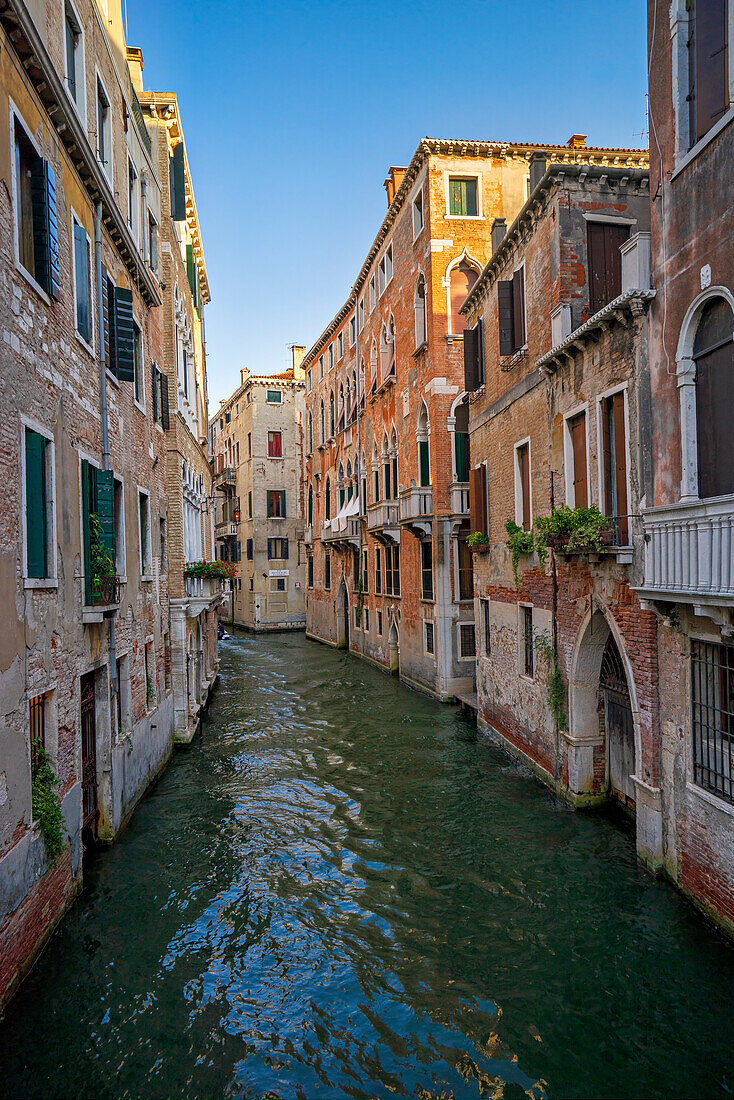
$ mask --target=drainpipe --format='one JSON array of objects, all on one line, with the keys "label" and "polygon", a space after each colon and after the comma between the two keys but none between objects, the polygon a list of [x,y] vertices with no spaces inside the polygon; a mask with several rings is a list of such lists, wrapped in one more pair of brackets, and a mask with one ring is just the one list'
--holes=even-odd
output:
[{"label": "drainpipe", "polygon": [[[100,392],[103,448],[103,470],[108,471],[110,466],[106,379],[106,363],[105,358],[103,296],[102,275],[102,243],[101,236],[102,214],[102,205],[99,201],[96,206],[95,223],[95,249],[98,319],[98,340],[100,355]],[[115,621],[113,615],[109,621],[110,677],[113,695],[117,695],[118,688],[117,681],[115,635]]]},{"label": "drainpipe", "polygon": [[[356,379],[357,447],[357,463],[359,470],[359,475],[357,481],[357,499],[360,500],[364,472],[362,468],[361,451],[360,408],[360,363],[359,359],[360,337],[359,314],[359,295],[357,294],[355,300],[355,345]],[[362,524],[360,519],[359,526],[359,545],[358,578],[363,581],[363,557]],[[362,643],[362,654],[365,655],[365,635],[362,618],[360,622]],[[366,501],[360,501],[360,511],[363,505],[366,517]],[[356,595],[359,600],[359,588]],[[362,613],[364,617],[364,608]]]}]

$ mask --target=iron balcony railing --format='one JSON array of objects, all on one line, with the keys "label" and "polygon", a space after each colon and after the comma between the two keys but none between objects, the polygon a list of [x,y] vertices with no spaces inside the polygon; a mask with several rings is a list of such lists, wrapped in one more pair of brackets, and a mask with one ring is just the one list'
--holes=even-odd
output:
[{"label": "iron balcony railing", "polygon": [[116,576],[95,577],[87,575],[85,579],[85,604],[89,606],[114,607],[120,604],[121,583],[120,578]]}]

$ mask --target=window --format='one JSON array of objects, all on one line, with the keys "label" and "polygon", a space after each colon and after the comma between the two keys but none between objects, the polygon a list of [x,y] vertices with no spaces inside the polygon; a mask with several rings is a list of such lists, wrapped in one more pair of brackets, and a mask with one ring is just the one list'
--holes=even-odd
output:
[{"label": "window", "polygon": [[427,655],[434,655],[435,651],[434,632],[434,623],[431,621],[424,621],[424,650]]},{"label": "window", "polygon": [[698,479],[699,497],[704,498],[734,493],[734,435],[731,428],[732,336],[734,329],[734,316],[728,302],[719,296],[706,301],[700,316],[692,348],[696,374],[696,410],[698,446]]},{"label": "window", "polygon": [[449,214],[453,216],[474,217],[478,216],[478,199],[477,178],[465,178],[451,177],[448,182],[449,186]]},{"label": "window", "polygon": [[520,605],[519,609],[521,634],[521,641],[523,648],[523,664],[524,674],[530,678],[534,678],[534,642],[533,629],[532,606]]},{"label": "window", "polygon": [[[135,348],[132,292],[126,288],[115,286],[103,265],[102,275],[103,283],[104,357],[107,368],[120,381],[135,381],[134,352]],[[162,396],[161,405],[164,427],[168,428],[168,379],[163,375],[160,386]]]},{"label": "window", "polygon": [[620,249],[629,237],[629,226],[616,224],[589,222],[587,226],[587,251],[589,294],[589,312],[593,315],[621,294],[622,286],[621,254]]},{"label": "window", "polygon": [[266,402],[270,404],[282,404],[282,392],[279,390],[267,390],[266,397]]},{"label": "window", "polygon": [[360,332],[364,329],[364,298],[359,300],[358,311],[358,327],[357,331]]},{"label": "window", "polygon": [[307,561],[307,580],[308,588],[312,589],[314,586],[314,560],[312,555],[309,555]]},{"label": "window", "polygon": [[247,560],[253,560],[254,554],[254,543],[253,538],[248,538],[246,541],[246,556]]},{"label": "window", "polygon": [[400,574],[399,545],[389,545],[384,547],[385,561],[385,591],[387,595],[400,596]]},{"label": "window", "polygon": [[530,482],[530,447],[529,440],[515,446],[515,522],[525,530],[529,531],[532,525],[532,512]]},{"label": "window", "polygon": [[289,555],[289,547],[287,538],[268,538],[268,559],[288,560]]},{"label": "window", "polygon": [[565,419],[566,496],[569,506],[573,508],[588,507],[589,500],[588,487],[587,444],[586,411],[583,411]]},{"label": "window", "polygon": [[324,358],[322,354],[319,358],[319,380],[322,380],[324,376]]},{"label": "window", "polygon": [[145,406],[145,396],[143,366],[142,332],[137,323],[133,322],[133,354],[134,376],[134,394],[136,402],[143,407]]},{"label": "window", "polygon": [[464,333],[463,349],[464,355],[464,387],[468,393],[476,392],[485,382],[484,343],[483,321],[481,318],[474,328],[465,328]]},{"label": "window", "polygon": [[268,458],[282,458],[282,431],[268,431]]},{"label": "window", "polygon": [[413,231],[413,239],[415,240],[422,230],[424,225],[423,204],[423,195],[421,190],[413,200],[412,209]]},{"label": "window", "polygon": [[489,658],[491,651],[490,618],[490,601],[487,599],[479,599],[482,617],[484,644],[484,656]]},{"label": "window", "polygon": [[152,572],[150,528],[150,505],[149,496],[146,492],[139,490],[138,496],[140,559],[140,568],[142,576],[149,576]]},{"label": "window", "polygon": [[29,700],[29,735],[30,745],[31,779],[35,779],[40,769],[46,746],[46,704],[45,695],[41,694]]},{"label": "window", "polygon": [[382,570],[381,547],[375,547],[375,593],[378,595],[382,594]]},{"label": "window", "polygon": [[248,432],[247,439],[247,452],[248,458],[252,458],[252,436],[251,432]]},{"label": "window", "polygon": [[43,435],[26,427],[24,431],[25,501],[25,578],[38,580],[52,578],[55,574],[54,518],[53,514],[54,476],[53,460],[54,452],[53,443]]},{"label": "window", "polygon": [[75,306],[75,326],[78,334],[90,347],[92,343],[90,257],[90,241],[84,228],[74,217],[73,222],[74,252],[74,284]]},{"label": "window", "polygon": [[152,641],[145,644],[144,655],[144,661],[146,684],[146,709],[149,711],[155,708],[156,700],[156,669],[155,654]]},{"label": "window", "polygon": [[472,551],[467,542],[468,531],[462,531],[457,539],[458,559],[458,600],[463,601],[473,600],[474,595]]},{"label": "window", "polygon": [[97,156],[107,175],[111,175],[112,161],[111,122],[110,105],[109,100],[101,81],[98,76],[97,81]]},{"label": "window", "polygon": [[329,402],[329,438],[333,437],[335,433],[335,401],[333,389],[330,393]]},{"label": "window", "polygon": [[122,734],[132,731],[131,715],[132,711],[132,695],[130,677],[129,656],[126,654],[117,658],[116,664],[117,680],[117,725],[118,733]]},{"label": "window", "polygon": [[[114,524],[115,536],[115,553],[116,571],[121,577],[125,577],[126,573],[125,513],[124,506],[124,488],[122,480],[114,477],[113,489]],[[161,520],[162,530],[165,521]]]},{"label": "window", "polygon": [[285,518],[286,514],[286,495],[285,490],[267,490],[267,512],[268,518]]},{"label": "window", "polygon": [[60,296],[60,280],[55,175],[51,165],[40,157],[17,116],[14,120],[14,173],[13,177],[16,259],[21,266],[50,297],[58,300]]},{"label": "window", "polygon": [[306,376],[307,388],[307,392],[310,393],[312,389],[312,374],[311,369],[309,369]]},{"label": "window", "polygon": [[603,506],[605,515],[614,521],[615,536],[619,545],[627,545],[628,539],[627,456],[625,405],[624,392],[621,391],[601,399],[602,436],[603,448]]},{"label": "window", "polygon": [[149,265],[152,271],[157,273],[158,265],[158,227],[155,218],[149,210],[148,213],[148,255]]},{"label": "window", "polygon": [[284,592],[287,590],[286,577],[269,577],[269,592]]},{"label": "window", "polygon": [[373,274],[369,282],[368,297],[370,314],[374,310],[376,303],[376,297],[375,278]]},{"label": "window", "polygon": [[81,113],[84,107],[84,76],[83,53],[83,37],[80,24],[73,7],[67,0],[65,7],[65,76],[66,86],[70,96]]},{"label": "window", "polygon": [[82,527],[84,562],[85,602],[86,606],[106,602],[108,592],[98,563],[92,561],[92,537],[99,541],[102,551],[108,555],[112,577],[117,573],[117,539],[114,509],[115,501],[114,479],[111,471],[103,471],[83,459],[81,466],[82,496]]},{"label": "window", "polygon": [[727,0],[689,0],[688,73],[689,147],[693,146],[718,122],[729,106],[727,22]]},{"label": "window", "polygon": [[132,161],[129,157],[128,159],[128,223],[133,236],[137,241],[138,227],[138,174]]},{"label": "window", "polygon": [[458,335],[464,332],[466,328],[466,318],[461,314],[460,310],[478,278],[478,273],[476,269],[463,259],[458,265],[452,267],[449,275],[450,289],[450,333]]},{"label": "window", "polygon": [[163,637],[164,665],[164,688],[167,693],[171,688],[171,660],[170,637],[169,632],[164,632]]},{"label": "window", "polygon": [[378,266],[378,287],[380,296],[392,279],[393,271],[393,259],[392,242],[386,250]]},{"label": "window", "polygon": [[340,332],[337,337],[337,356],[339,360],[343,357],[344,351],[343,333]]},{"label": "window", "polygon": [[326,590],[331,590],[331,558],[330,553],[326,552],[324,560],[324,586]]},{"label": "window", "polygon": [[161,572],[165,568],[166,562],[166,523],[165,518],[161,517],[159,519],[159,538],[160,560]]},{"label": "window", "polygon": [[524,266],[515,271],[511,280],[500,280],[498,285],[499,347],[501,357],[506,357],[514,354],[525,346],[526,338]]},{"label": "window", "polygon": [[368,561],[368,552],[366,548],[362,552],[362,584],[364,593],[369,593]]},{"label": "window", "polygon": [[356,332],[355,317],[353,316],[349,319],[348,332],[349,346],[352,347],[356,344]]},{"label": "window", "polygon": [[423,600],[433,600],[434,596],[433,585],[433,548],[431,540],[421,541],[421,596]]},{"label": "window", "polygon": [[459,636],[459,659],[466,660],[475,659],[476,655],[475,628],[474,623],[465,623],[463,622],[458,624]]},{"label": "window", "polygon": [[416,348],[420,348],[426,341],[426,309],[425,280],[422,274],[420,275],[417,282],[416,291],[414,302],[414,321],[415,343]]},{"label": "window", "polygon": [[378,636],[382,636],[383,630],[383,615],[381,610],[377,610],[376,612],[377,632],[376,630]]},{"label": "window", "polygon": [[369,619],[370,613],[369,608],[365,607],[363,610],[363,628],[365,632],[369,632]]},{"label": "window", "polygon": [[307,418],[307,454],[312,454],[313,450],[313,419],[312,414],[309,410]]},{"label": "window", "polygon": [[154,422],[159,423],[166,431],[170,426],[170,417],[168,391],[168,380],[166,376],[155,363],[151,363],[151,383],[153,418]]}]

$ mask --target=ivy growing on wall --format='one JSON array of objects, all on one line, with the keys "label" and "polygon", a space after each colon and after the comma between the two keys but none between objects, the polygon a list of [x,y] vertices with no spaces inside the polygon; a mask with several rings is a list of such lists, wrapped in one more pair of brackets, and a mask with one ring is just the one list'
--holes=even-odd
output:
[{"label": "ivy growing on wall", "polygon": [[38,760],[38,768],[32,783],[32,809],[33,819],[39,823],[49,860],[52,867],[65,846],[65,825],[58,794],[56,790],[59,781],[54,773],[49,756],[37,741],[34,745],[34,752]]}]

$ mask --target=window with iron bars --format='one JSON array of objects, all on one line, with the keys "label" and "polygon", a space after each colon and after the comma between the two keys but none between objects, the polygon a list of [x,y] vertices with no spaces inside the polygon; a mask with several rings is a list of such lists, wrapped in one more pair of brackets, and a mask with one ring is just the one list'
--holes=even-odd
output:
[{"label": "window with iron bars", "polygon": [[34,779],[38,773],[41,764],[42,754],[45,749],[45,696],[41,695],[29,700],[30,747],[31,755],[31,778]]},{"label": "window with iron bars", "polygon": [[695,783],[730,803],[734,802],[733,764],[734,724],[734,646],[692,641],[693,765]]}]

